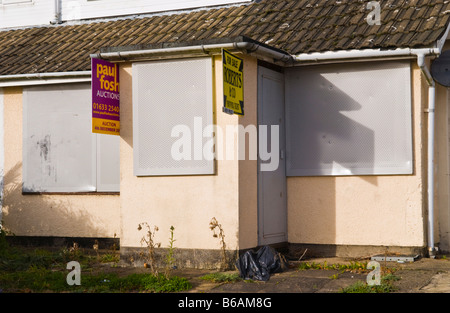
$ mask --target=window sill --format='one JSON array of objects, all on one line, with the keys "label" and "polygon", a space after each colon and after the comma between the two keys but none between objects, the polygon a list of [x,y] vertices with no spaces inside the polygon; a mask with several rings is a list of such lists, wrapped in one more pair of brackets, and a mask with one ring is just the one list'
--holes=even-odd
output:
[{"label": "window sill", "polygon": [[22,192],[22,195],[69,195],[67,196],[74,195],[98,195],[102,196],[109,195],[114,195],[119,196],[120,194],[120,192]]}]

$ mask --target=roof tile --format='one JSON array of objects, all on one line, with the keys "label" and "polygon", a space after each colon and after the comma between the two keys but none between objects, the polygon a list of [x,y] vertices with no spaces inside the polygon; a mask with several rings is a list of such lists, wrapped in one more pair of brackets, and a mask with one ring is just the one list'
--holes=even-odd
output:
[{"label": "roof tile", "polygon": [[41,72],[86,70],[90,68],[90,54],[98,52],[102,47],[126,46],[169,43],[181,43],[197,40],[206,40],[230,37],[245,36],[293,54],[352,49],[418,47],[431,47],[442,36],[449,24],[450,12],[450,0],[380,0],[381,8],[381,25],[369,25],[366,19],[369,13],[366,1],[342,0],[261,0],[247,4],[217,7],[171,14],[165,14],[100,22],[82,23],[75,25],[64,25],[0,31],[0,75]]}]

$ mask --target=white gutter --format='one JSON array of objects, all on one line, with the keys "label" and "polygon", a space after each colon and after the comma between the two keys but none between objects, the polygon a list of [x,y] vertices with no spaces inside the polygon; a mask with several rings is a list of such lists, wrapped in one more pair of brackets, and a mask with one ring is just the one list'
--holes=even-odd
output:
[{"label": "white gutter", "polygon": [[91,82],[91,71],[79,71],[77,72],[65,72],[43,73],[24,74],[10,75],[6,75],[0,76],[0,87],[25,86],[35,85],[50,84],[66,83],[87,82]]},{"label": "white gutter", "polygon": [[441,53],[441,49],[437,48],[409,49],[411,48],[400,48],[398,49],[387,50],[375,49],[351,50],[330,51],[305,54],[301,54],[294,56],[294,60],[301,63],[310,62],[318,62],[323,63],[327,61],[336,61],[360,59],[370,59],[403,58],[414,57],[418,55],[433,55],[437,56]]},{"label": "white gutter", "polygon": [[184,56],[184,57],[188,56],[192,57],[220,53],[222,48],[225,49],[243,51],[247,54],[254,55],[268,59],[272,62],[290,63],[294,60],[291,55],[251,42],[233,42],[235,43],[212,44],[166,48],[141,50],[109,52],[95,54],[91,54],[91,58],[96,58],[119,62],[123,62],[129,60],[143,60],[166,59]]},{"label": "white gutter", "polygon": [[54,24],[60,24],[62,23],[61,6],[61,0],[54,0],[54,20],[49,23]]}]

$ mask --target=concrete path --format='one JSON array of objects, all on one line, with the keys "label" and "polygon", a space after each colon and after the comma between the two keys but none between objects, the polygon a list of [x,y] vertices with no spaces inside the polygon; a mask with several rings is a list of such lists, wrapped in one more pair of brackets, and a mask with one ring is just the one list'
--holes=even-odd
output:
[{"label": "concrete path", "polygon": [[[357,272],[345,272],[334,270],[298,270],[298,264],[291,264],[291,267],[282,272],[271,275],[270,280],[266,282],[252,281],[243,281],[232,283],[223,284],[213,283],[200,279],[200,276],[193,274],[191,281],[194,283],[194,288],[189,292],[196,293],[316,293],[340,293],[343,288],[353,285],[358,281],[367,282],[367,273]],[[392,283],[397,289],[394,293],[450,293],[450,260],[444,259],[431,259],[423,258],[411,263],[382,262],[381,266],[392,269],[395,276],[400,279]],[[304,260],[307,262],[324,263],[326,261],[328,265],[350,263],[346,259],[332,258],[330,259],[324,259]],[[197,272],[194,269],[192,273]]]},{"label": "concrete path", "polygon": [[446,272],[444,273],[440,273],[433,276],[430,283],[422,288],[421,287],[420,292],[429,293],[450,293],[450,273]]}]

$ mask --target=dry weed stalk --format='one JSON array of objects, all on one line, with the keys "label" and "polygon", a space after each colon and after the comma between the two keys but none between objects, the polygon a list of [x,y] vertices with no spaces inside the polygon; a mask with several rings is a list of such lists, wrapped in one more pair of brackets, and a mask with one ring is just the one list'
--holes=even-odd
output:
[{"label": "dry weed stalk", "polygon": [[148,267],[152,270],[150,271],[154,274],[157,274],[157,270],[155,264],[155,248],[159,248],[161,245],[161,243],[155,243],[154,241],[154,237],[155,233],[159,230],[157,226],[154,226],[152,231],[151,227],[145,222],[138,224],[138,231],[142,230],[142,226],[145,226],[147,229],[147,233],[142,237],[141,241],[141,245],[145,243],[147,245],[148,251],[148,262],[150,263],[144,263],[144,267]]},{"label": "dry weed stalk", "polygon": [[[226,244],[224,239],[225,235],[222,226],[218,223],[217,218],[213,217],[210,222],[210,228],[213,232],[213,237],[215,238],[219,238],[220,240],[222,252],[222,258],[223,256],[222,265],[223,269],[226,269],[227,267],[226,247]],[[218,230],[218,235],[216,232],[216,227]]]}]

